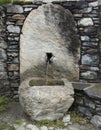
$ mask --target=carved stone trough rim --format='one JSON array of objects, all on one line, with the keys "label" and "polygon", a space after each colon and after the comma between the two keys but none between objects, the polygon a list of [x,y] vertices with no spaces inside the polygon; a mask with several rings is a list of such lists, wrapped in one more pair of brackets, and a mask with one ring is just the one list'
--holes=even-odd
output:
[{"label": "carved stone trough rim", "polygon": [[[57,86],[61,86],[61,87],[69,85],[68,84],[68,83],[72,84],[72,82],[70,82],[66,79],[64,78],[59,79],[61,80],[55,79],[49,79],[52,81],[56,80],[59,81],[63,81],[64,85],[59,84],[61,85],[39,85],[41,84],[37,85],[30,86],[29,83],[30,81],[34,79],[35,80],[36,80],[40,79],[38,80],[42,79],[41,80],[46,78],[36,77],[30,77],[26,79],[22,81],[19,87],[20,90],[23,90],[21,89],[25,90],[34,86],[35,86],[37,87],[37,86]],[[22,86],[22,84],[25,84],[23,88],[20,89],[20,86]]]}]

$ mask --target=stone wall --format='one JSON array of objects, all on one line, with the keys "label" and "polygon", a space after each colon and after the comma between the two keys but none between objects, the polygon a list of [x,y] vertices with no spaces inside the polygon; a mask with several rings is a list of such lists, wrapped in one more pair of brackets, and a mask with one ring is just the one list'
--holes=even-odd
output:
[{"label": "stone wall", "polygon": [[[13,92],[12,93],[16,98],[18,95],[18,89],[20,82],[19,66],[20,66],[19,56],[19,52],[20,48],[19,47],[20,43],[19,43],[21,31],[24,22],[26,18],[31,11],[31,10],[36,9],[40,6],[45,3],[41,2],[29,3],[31,2],[27,3],[15,3],[12,5],[4,5],[0,6],[0,84],[0,95],[6,94],[8,95],[9,94],[9,90]],[[100,22],[98,10],[101,9],[98,5],[98,1],[96,0],[84,0],[86,1],[82,1],[76,2],[77,1],[59,2],[53,2],[53,4],[59,4],[65,8],[70,10],[74,17],[75,22],[78,32],[79,37],[81,42],[81,56],[79,64],[80,64],[80,82],[101,82],[101,58],[100,60],[101,54],[101,41],[99,33],[100,28]]]},{"label": "stone wall", "polygon": [[6,40],[6,32],[5,34],[6,30],[6,25],[5,27],[6,21],[6,12],[4,11],[6,11],[4,7],[1,6],[0,9],[0,93],[1,95],[5,94],[8,95],[10,91],[9,79],[8,78],[7,63],[7,45],[8,47]]},{"label": "stone wall", "polygon": [[75,91],[75,100],[73,105],[71,109],[75,110],[76,112],[81,114],[81,115],[85,116],[89,119],[91,119],[94,115],[101,116],[101,83],[93,84],[95,83],[91,84],[93,83],[73,83],[73,84]]},{"label": "stone wall", "polygon": [[[89,82],[100,82],[100,77],[101,79],[100,72],[100,61],[99,56],[100,52],[99,45],[99,39],[98,30],[100,22],[99,20],[98,11],[99,7],[98,6],[98,2],[96,1],[85,1],[77,2],[73,1],[69,1],[67,2],[52,2],[55,4],[59,4],[65,8],[65,9],[69,9],[72,13],[74,17],[76,26],[77,26],[78,32],[81,42],[81,50],[80,69],[80,81]],[[2,43],[4,47],[1,46],[2,50],[2,52],[1,50],[2,55],[1,59],[4,64],[0,67],[4,67],[6,69],[4,74],[4,70],[0,71],[3,73],[1,77],[5,74],[9,81],[10,87],[14,94],[16,96],[20,80],[19,71],[19,63],[20,65],[19,58],[19,42],[21,30],[25,19],[31,11],[31,10],[36,9],[40,6],[46,3],[39,2],[37,2],[33,4],[31,3],[25,3],[27,4],[21,3],[16,3],[12,5],[4,5],[3,7],[5,11],[1,11],[1,12],[3,16],[1,17],[3,21],[5,21],[4,25],[5,30],[1,30],[6,32],[2,34],[4,38],[5,42],[4,44]]]}]

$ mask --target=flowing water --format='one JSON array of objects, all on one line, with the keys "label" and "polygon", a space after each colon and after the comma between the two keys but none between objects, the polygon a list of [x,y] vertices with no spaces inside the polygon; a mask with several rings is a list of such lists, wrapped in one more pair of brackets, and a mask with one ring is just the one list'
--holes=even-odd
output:
[{"label": "flowing water", "polygon": [[49,76],[48,78],[48,72],[49,62],[46,62],[46,66],[45,73],[45,85],[47,85],[48,81]]}]

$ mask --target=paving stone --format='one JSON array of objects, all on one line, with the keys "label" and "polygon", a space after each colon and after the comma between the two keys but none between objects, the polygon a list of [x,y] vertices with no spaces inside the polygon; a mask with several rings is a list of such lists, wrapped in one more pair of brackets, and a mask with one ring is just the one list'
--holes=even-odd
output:
[{"label": "paving stone", "polygon": [[65,123],[69,123],[71,118],[70,119],[70,115],[65,115],[67,116],[64,116],[62,121]]},{"label": "paving stone", "polygon": [[39,128],[41,129],[39,130],[47,130],[49,129],[45,126],[43,126]]},{"label": "paving stone", "polygon": [[[29,130],[39,130],[39,128],[34,125],[30,124],[29,124],[25,127]],[[43,130],[44,130],[44,129],[43,128]],[[46,129],[45,128],[45,130],[46,130]]]},{"label": "paving stone", "polygon": [[79,124],[76,124],[68,126],[68,130],[80,130],[80,125]]},{"label": "paving stone", "polygon": [[54,130],[54,127],[48,127],[48,130]]}]

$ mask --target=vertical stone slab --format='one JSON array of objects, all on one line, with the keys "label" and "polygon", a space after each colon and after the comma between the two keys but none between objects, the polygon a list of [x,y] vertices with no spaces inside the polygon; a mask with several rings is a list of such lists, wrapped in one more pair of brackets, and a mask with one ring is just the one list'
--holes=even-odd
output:
[{"label": "vertical stone slab", "polygon": [[79,64],[78,66],[80,52],[79,54],[80,43],[76,31],[75,23],[74,21],[73,16],[69,10],[65,10],[64,8],[59,5],[47,4],[41,6],[37,9],[32,11],[31,12],[28,16],[25,21],[22,29],[22,33],[20,39],[20,69],[21,79],[25,79],[29,77],[45,77],[46,75],[50,78],[56,78],[60,79],[61,78],[65,78],[69,80],[70,81],[78,80],[79,78]]}]

